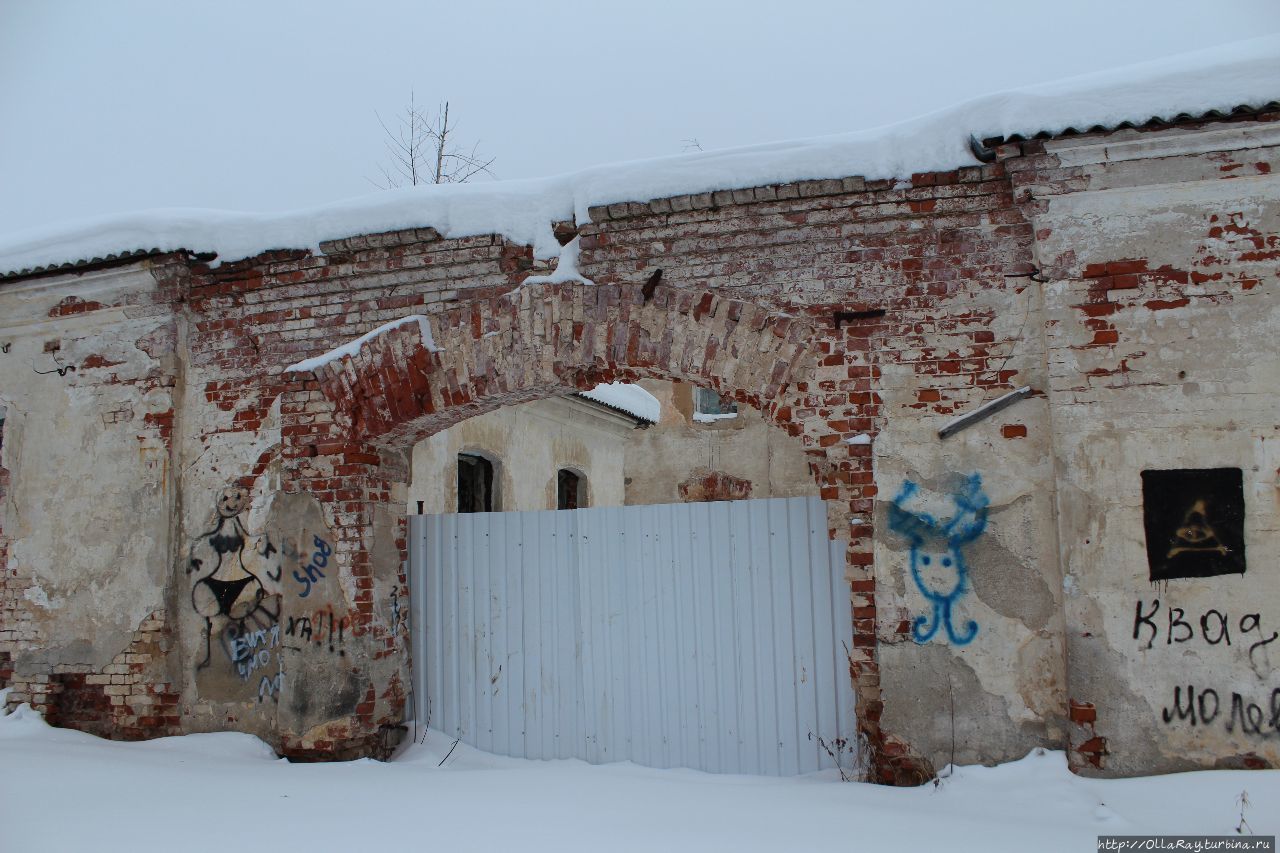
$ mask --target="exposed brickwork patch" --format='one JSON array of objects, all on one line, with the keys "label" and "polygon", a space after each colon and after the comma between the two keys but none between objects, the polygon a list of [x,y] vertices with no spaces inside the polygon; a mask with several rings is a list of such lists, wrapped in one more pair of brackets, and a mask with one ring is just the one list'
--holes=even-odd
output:
[{"label": "exposed brickwork patch", "polygon": [[748,480],[738,478],[721,471],[703,471],[678,484],[678,492],[683,502],[700,502],[750,499],[752,491],[752,483]]},{"label": "exposed brickwork patch", "polygon": [[96,311],[108,307],[102,303],[81,298],[73,295],[65,298],[49,311],[49,317],[62,317]]},{"label": "exposed brickwork patch", "polygon": [[51,724],[76,729],[112,739],[137,740],[182,733],[179,689],[158,677],[171,645],[170,632],[166,625],[164,611],[156,611],[143,620],[130,645],[102,670],[94,671],[72,664],[60,664],[50,673],[16,673],[11,676],[9,707],[25,702],[44,715]]}]

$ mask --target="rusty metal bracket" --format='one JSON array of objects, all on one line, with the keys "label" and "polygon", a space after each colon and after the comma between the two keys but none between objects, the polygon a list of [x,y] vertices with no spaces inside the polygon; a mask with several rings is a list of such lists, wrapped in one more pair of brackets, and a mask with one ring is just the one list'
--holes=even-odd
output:
[{"label": "rusty metal bracket", "polygon": [[1030,396],[1033,392],[1031,386],[1025,386],[987,403],[970,413],[954,419],[939,430],[938,435],[940,439],[944,439],[1010,406],[1023,398]]}]

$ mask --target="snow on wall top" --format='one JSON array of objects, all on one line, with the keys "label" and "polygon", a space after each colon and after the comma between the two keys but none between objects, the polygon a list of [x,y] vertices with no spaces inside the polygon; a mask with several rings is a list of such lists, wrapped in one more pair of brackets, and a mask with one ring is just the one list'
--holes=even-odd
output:
[{"label": "snow on wall top", "polygon": [[598,385],[589,391],[579,392],[580,396],[632,415],[636,418],[654,423],[659,421],[661,414],[661,406],[659,400],[647,391],[637,385],[624,383],[608,383]]},{"label": "snow on wall top", "polygon": [[607,165],[549,178],[404,188],[284,213],[265,214],[193,209],[161,209],[39,227],[0,236],[0,275],[141,250],[213,252],[221,263],[242,259],[273,249],[318,249],[320,241],[412,228],[433,227],[447,238],[495,233],[533,248],[539,258],[557,257],[559,248],[550,226],[569,217],[587,223],[590,206],[797,181],[858,176],[873,179],[906,177],[912,173],[949,170],[975,162],[967,139],[1061,132],[1069,127],[1112,126],[1128,121],[1262,104],[1280,97],[1280,35],[1271,35],[1135,65],[981,97],[904,122],[859,132]]},{"label": "snow on wall top", "polygon": [[[354,358],[365,343],[391,330],[410,323],[417,323],[423,346],[431,352],[442,352],[434,341],[428,317],[421,315],[411,315],[382,324],[361,336],[321,354],[292,364],[285,368],[284,373],[314,371],[332,362],[347,358]],[[602,383],[587,391],[578,392],[579,396],[629,414],[638,419],[654,423],[659,421],[661,414],[661,406],[658,399],[638,385],[623,383]]]},{"label": "snow on wall top", "polygon": [[441,352],[440,348],[435,345],[428,318],[423,315],[411,315],[385,323],[359,337],[314,357],[306,359],[286,367],[284,373],[313,371],[331,362],[345,358],[354,358],[365,343],[390,330],[412,322],[418,323],[422,345],[430,352]]}]

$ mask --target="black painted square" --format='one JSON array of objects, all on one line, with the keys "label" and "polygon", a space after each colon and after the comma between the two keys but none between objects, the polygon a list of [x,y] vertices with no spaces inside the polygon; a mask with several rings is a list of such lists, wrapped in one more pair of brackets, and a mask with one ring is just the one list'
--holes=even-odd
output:
[{"label": "black painted square", "polygon": [[1245,509],[1241,470],[1237,468],[1150,470],[1142,472],[1144,516],[1150,579],[1154,581],[1182,578],[1202,578],[1228,574],[1243,574],[1246,568],[1244,534]]}]

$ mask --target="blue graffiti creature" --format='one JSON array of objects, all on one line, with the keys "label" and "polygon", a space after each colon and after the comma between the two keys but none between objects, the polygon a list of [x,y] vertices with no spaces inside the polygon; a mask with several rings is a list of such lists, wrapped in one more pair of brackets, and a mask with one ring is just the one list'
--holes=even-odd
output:
[{"label": "blue graffiti creature", "polygon": [[889,506],[889,527],[907,538],[910,544],[910,571],[917,588],[932,605],[932,614],[917,616],[912,625],[912,636],[917,643],[929,642],[943,627],[951,643],[966,646],[977,635],[978,625],[972,620],[967,621],[960,632],[953,624],[952,607],[968,588],[968,570],[961,547],[979,537],[986,529],[989,500],[983,491],[980,475],[972,474],[950,496],[957,510],[945,523],[927,512],[906,509],[905,504],[920,492],[918,484],[906,480]]}]

